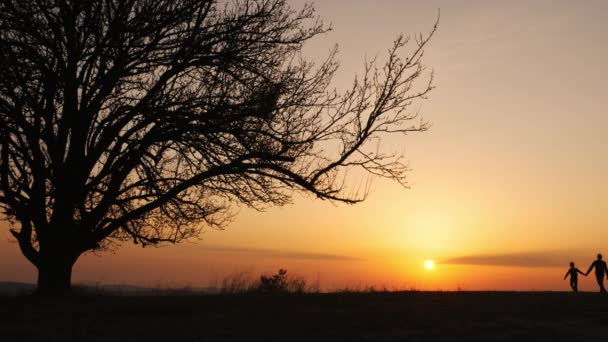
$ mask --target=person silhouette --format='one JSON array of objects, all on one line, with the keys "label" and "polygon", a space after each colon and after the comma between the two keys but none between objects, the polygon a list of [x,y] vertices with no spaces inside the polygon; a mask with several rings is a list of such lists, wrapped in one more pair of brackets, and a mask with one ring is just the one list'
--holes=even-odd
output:
[{"label": "person silhouette", "polygon": [[608,275],[608,268],[606,264],[607,263],[602,260],[602,255],[598,253],[597,257],[597,261],[596,259],[591,265],[588,270],[585,274],[585,276],[589,274],[594,267],[595,269],[595,273],[597,282],[600,288],[600,293],[606,293],[606,288],[605,290],[603,282],[604,280],[604,275]]},{"label": "person silhouette", "polygon": [[586,276],[587,275],[579,270],[579,269],[575,267],[575,263],[574,262],[570,262],[570,267],[568,271],[567,271],[565,275],[564,280],[569,276],[570,276],[570,285],[572,289],[574,292],[578,292],[578,273],[582,274]]}]

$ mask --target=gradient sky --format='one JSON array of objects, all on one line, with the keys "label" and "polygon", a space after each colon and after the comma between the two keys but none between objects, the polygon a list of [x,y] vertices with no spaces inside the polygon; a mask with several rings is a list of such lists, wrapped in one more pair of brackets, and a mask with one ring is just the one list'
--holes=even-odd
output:
[{"label": "gradient sky", "polygon": [[[227,276],[244,272],[251,277],[283,267],[329,289],[373,285],[404,289],[445,290],[568,290],[563,275],[572,259],[584,272],[598,251],[608,255],[608,134],[608,82],[608,37],[608,1],[487,1],[323,0],[316,3],[317,13],[334,26],[334,31],[310,43],[304,53],[312,58],[322,58],[336,42],[340,48],[341,69],[334,82],[338,88],[349,84],[367,56],[382,56],[398,33],[428,32],[441,8],[439,30],[426,52],[426,64],[435,70],[437,87],[428,101],[419,104],[422,115],[434,126],[426,133],[390,139],[384,143],[404,152],[412,168],[409,191],[389,181],[375,180],[368,201],[355,206],[337,205],[296,195],[292,205],[257,212],[242,207],[236,219],[223,231],[206,230],[200,241],[174,246],[141,249],[128,243],[113,253],[83,256],[75,267],[74,280],[80,283],[121,283],[151,286],[206,286],[216,284]],[[5,229],[0,232],[0,280],[35,281],[35,269],[27,263]],[[581,279],[581,290],[595,290],[594,279]],[[434,259],[438,265],[432,272],[422,268],[425,259]],[[292,0],[293,7],[301,7],[304,1]]]}]

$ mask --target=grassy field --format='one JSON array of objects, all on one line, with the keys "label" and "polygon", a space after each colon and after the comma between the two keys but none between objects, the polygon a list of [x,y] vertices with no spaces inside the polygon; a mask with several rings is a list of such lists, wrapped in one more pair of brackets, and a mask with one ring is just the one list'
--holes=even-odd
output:
[{"label": "grassy field", "polygon": [[30,296],[0,298],[0,341],[344,341],[608,341],[608,297],[593,293],[541,293],[481,292],[398,292],[394,293],[354,293],[279,295],[246,294],[232,295],[132,297],[110,296],[83,296],[61,300],[45,300]]}]

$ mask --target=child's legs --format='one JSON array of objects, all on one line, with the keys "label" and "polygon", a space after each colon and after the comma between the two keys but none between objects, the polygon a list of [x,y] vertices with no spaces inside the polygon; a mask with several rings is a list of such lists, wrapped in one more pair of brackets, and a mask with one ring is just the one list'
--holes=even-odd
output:
[{"label": "child's legs", "polygon": [[570,284],[570,285],[574,292],[577,292],[577,280],[575,279],[571,279]]}]

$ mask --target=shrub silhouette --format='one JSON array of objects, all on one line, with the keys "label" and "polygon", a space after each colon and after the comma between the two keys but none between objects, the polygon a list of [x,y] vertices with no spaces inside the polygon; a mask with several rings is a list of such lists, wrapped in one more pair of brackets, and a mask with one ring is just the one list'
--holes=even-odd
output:
[{"label": "shrub silhouette", "polygon": [[287,270],[283,269],[279,269],[278,273],[271,276],[262,275],[260,278],[260,282],[258,288],[258,292],[271,293],[287,293],[288,291]]},{"label": "shrub silhouette", "polygon": [[265,275],[260,276],[260,280],[258,284],[255,288],[256,292],[267,293],[304,293],[307,289],[307,283],[305,279],[300,277],[294,277],[294,278],[287,276],[287,269],[279,269],[277,273],[271,276]]}]

